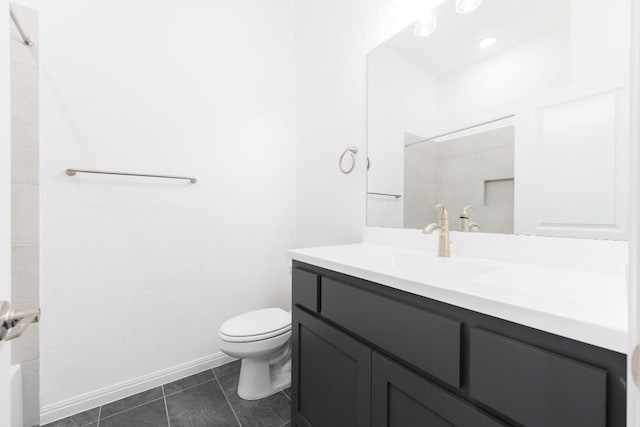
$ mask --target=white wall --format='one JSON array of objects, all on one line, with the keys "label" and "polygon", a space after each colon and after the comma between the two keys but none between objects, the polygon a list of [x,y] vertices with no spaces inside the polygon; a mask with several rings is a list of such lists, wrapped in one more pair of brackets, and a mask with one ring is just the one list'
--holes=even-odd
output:
[{"label": "white wall", "polygon": [[[367,190],[371,192],[404,195],[404,179],[405,133],[425,137],[433,135],[437,131],[438,116],[437,104],[438,98],[436,78],[418,66],[399,55],[385,45],[381,45],[368,55],[368,156],[371,162],[368,177]],[[403,227],[403,198],[395,199],[387,196],[367,195],[367,224],[372,226]]]},{"label": "white wall", "polygon": [[368,112],[369,132],[368,137],[371,165],[368,175],[368,187],[370,191],[383,192],[402,192],[403,179],[402,166],[404,153],[405,133],[426,137],[431,136],[436,129],[437,123],[437,82],[436,78],[391,50],[386,45],[382,45],[368,55]]},{"label": "white wall", "polygon": [[569,84],[571,80],[571,35],[568,27],[563,27],[545,33],[534,39],[504,51],[439,79],[439,98],[438,107],[439,113],[438,134],[454,131],[466,127],[514,114],[518,105],[532,96]]},{"label": "white wall", "polygon": [[[521,103],[516,114],[516,132],[515,233],[627,240],[629,233],[628,177],[629,137],[628,130],[629,122],[628,99],[630,55],[630,0],[588,0],[572,2],[571,36],[572,62],[571,84],[554,91],[541,92]],[[571,164],[571,175],[566,174],[567,164]],[[598,29],[596,33],[592,29],[595,22]],[[572,163],[566,159],[579,159]]]},{"label": "white wall", "polygon": [[571,25],[547,32],[536,38],[440,79],[439,92],[440,133],[446,132],[500,117],[513,114],[520,104],[538,96],[564,86],[625,85],[629,77],[629,26],[620,24],[628,21],[630,1],[626,0],[573,0],[571,7]]},{"label": "white wall", "polygon": [[[22,0],[41,12],[41,201],[42,401],[44,413],[61,410],[101,389],[218,353],[215,331],[225,319],[245,311],[275,305],[288,308],[290,291],[286,249],[295,245],[295,13],[294,0],[197,0],[175,1]],[[199,179],[196,185],[178,181],[63,174],[68,167],[194,175]]]},{"label": "white wall", "polygon": [[630,45],[631,5],[636,2],[629,0],[572,0],[571,34],[572,40],[572,71],[574,83],[582,85],[603,85],[612,84],[628,84],[630,69]]},{"label": "white wall", "polygon": [[[366,55],[386,38],[403,28],[425,11],[440,4],[444,0],[297,0],[297,147],[296,238],[298,247],[344,243],[360,241],[366,218],[366,111]],[[338,169],[338,158],[345,148],[353,145],[359,146],[358,165],[352,175],[342,175]]]},{"label": "white wall", "polygon": [[[297,240],[298,247],[359,241],[365,221],[366,161],[366,54],[382,40],[380,18],[385,0],[325,0],[297,0],[297,7],[297,188],[296,196]],[[358,165],[351,175],[343,175],[338,169],[338,159],[346,146],[359,146]]]}]

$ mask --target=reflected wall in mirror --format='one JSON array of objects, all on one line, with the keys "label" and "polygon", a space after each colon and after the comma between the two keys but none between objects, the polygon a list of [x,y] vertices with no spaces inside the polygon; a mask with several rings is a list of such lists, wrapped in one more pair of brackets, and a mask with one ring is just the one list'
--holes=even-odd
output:
[{"label": "reflected wall in mirror", "polygon": [[367,225],[371,226],[421,228],[437,219],[436,203],[442,203],[449,209],[451,230],[464,228],[466,216],[475,225],[470,231],[611,239],[627,239],[628,227],[628,95],[630,60],[630,0],[483,0],[478,8],[466,14],[457,13],[454,0],[447,0],[381,45],[368,54],[368,174]]},{"label": "reflected wall in mirror", "polygon": [[512,117],[463,131],[428,140],[414,141],[405,141],[404,164],[404,201],[403,206],[404,226],[408,228],[423,228],[425,218],[433,217],[433,207],[438,203],[446,205],[450,213],[450,230],[467,230],[500,233],[513,233],[514,179],[514,129]]}]

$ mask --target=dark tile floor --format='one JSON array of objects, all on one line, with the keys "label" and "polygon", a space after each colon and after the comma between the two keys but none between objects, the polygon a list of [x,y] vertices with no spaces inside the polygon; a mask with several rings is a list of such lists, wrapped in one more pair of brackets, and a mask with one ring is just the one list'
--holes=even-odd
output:
[{"label": "dark tile floor", "polygon": [[258,401],[246,401],[239,398],[237,392],[240,364],[236,361],[138,394],[46,425],[46,427],[206,427],[288,427],[290,416],[290,400],[289,389]]}]

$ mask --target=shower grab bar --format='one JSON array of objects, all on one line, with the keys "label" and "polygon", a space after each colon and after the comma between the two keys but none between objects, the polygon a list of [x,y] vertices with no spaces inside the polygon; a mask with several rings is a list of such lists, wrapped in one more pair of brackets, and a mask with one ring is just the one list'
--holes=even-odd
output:
[{"label": "shower grab bar", "polygon": [[164,178],[171,179],[175,179],[188,180],[193,184],[197,183],[197,178],[193,177],[166,175],[151,174],[135,173],[122,172],[106,171],[99,170],[77,169],[70,168],[65,171],[66,175],[70,176],[74,176],[78,173],[100,174],[111,175],[133,176],[140,177]]},{"label": "shower grab bar", "polygon": [[34,44],[29,35],[26,34],[14,14],[13,10],[10,7],[10,16],[22,40],[22,43],[27,46],[33,46]]},{"label": "shower grab bar", "polygon": [[396,199],[398,199],[402,197],[401,195],[397,194],[380,193],[374,192],[368,192],[367,194],[371,195],[386,196],[393,197]]}]

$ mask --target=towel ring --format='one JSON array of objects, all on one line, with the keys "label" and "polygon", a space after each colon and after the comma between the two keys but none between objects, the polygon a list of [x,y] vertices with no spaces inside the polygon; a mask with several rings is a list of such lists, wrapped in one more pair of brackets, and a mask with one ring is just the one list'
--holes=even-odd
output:
[{"label": "towel ring", "polygon": [[[339,159],[339,165],[340,171],[344,174],[350,174],[354,169],[356,165],[356,155],[358,151],[358,147],[353,146],[351,147],[347,147],[342,154]],[[351,156],[352,163],[349,169],[343,168],[343,161],[348,152]]]}]

